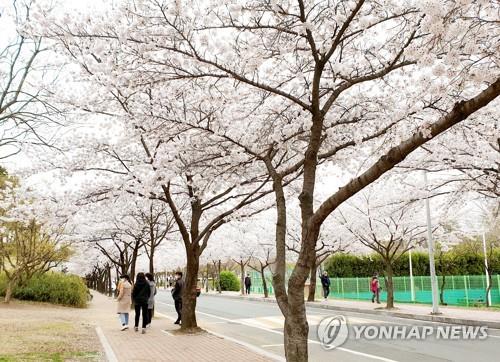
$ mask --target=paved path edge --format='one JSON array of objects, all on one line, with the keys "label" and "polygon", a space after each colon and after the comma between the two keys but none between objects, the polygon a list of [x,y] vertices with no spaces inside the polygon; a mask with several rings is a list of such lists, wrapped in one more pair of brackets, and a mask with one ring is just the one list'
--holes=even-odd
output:
[{"label": "paved path edge", "polygon": [[[286,360],[280,356],[262,349],[240,340],[218,333],[204,327],[200,327],[206,332],[215,336],[229,341],[236,344],[240,345],[250,351],[260,355],[261,356],[268,358],[274,361],[284,362]],[[165,314],[160,312],[155,312],[155,316],[166,319],[172,320],[176,319],[170,317]]]},{"label": "paved path edge", "polygon": [[103,348],[106,358],[108,362],[118,362],[118,360],[112,348],[103,331],[101,327],[97,326],[95,329],[100,342]]}]

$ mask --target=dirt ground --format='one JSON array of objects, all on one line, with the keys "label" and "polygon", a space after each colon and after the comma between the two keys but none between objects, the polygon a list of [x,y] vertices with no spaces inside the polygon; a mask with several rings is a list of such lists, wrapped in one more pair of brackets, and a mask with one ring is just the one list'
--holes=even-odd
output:
[{"label": "dirt ground", "polygon": [[100,361],[104,359],[95,330],[96,321],[98,320],[100,311],[96,311],[91,307],[84,309],[56,306],[44,303],[37,303],[18,301],[12,301],[9,305],[0,301],[0,362],[23,361]]}]

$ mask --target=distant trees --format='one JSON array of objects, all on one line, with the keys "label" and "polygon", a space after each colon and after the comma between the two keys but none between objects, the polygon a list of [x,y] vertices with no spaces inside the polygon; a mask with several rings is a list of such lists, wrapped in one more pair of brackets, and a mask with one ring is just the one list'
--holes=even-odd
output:
[{"label": "distant trees", "polygon": [[3,224],[3,232],[0,236],[0,263],[7,278],[7,284],[5,296],[5,302],[8,303],[11,298],[13,290],[17,285],[25,283],[35,275],[45,273],[68,260],[71,254],[71,250],[68,244],[62,243],[57,234],[44,231],[42,225],[38,224],[35,220],[31,220],[27,225],[20,222],[9,223],[9,225]]},{"label": "distant trees", "polygon": [[[57,69],[49,64],[45,58],[42,62],[41,54],[47,50],[43,45],[41,37],[28,35],[21,30],[24,23],[29,20],[31,2],[12,1],[6,6],[2,5],[0,9],[0,15],[2,19],[2,43],[0,47],[0,160],[15,155],[21,151],[21,144],[29,140],[36,144],[47,144],[49,138],[47,127],[54,123],[53,117],[60,114],[59,110],[48,101],[49,90],[47,86],[56,78]],[[9,24],[14,31],[9,32]]]}]

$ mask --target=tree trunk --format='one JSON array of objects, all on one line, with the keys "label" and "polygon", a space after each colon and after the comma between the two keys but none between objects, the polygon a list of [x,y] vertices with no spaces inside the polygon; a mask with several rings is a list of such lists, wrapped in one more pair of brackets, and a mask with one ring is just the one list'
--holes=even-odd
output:
[{"label": "tree trunk", "polygon": [[239,264],[240,266],[241,276],[240,280],[241,286],[241,295],[245,295],[245,286],[244,282],[245,278],[244,271],[244,264],[242,259]]},{"label": "tree trunk", "polygon": [[112,280],[111,271],[111,267],[109,264],[107,268],[108,286],[108,295],[111,296],[112,296],[113,291],[112,290]]},{"label": "tree trunk", "polygon": [[286,360],[289,362],[304,362],[308,361],[308,344],[307,342],[309,329],[306,314],[304,298],[304,289],[305,277],[304,280],[296,280],[289,282],[288,307],[288,312],[285,316],[284,337],[284,343]]},{"label": "tree trunk", "polygon": [[491,307],[490,303],[489,302],[488,296],[490,292],[492,285],[492,278],[491,271],[488,271],[488,274],[489,284],[486,290],[485,301],[486,301],[486,305],[487,307]]},{"label": "tree trunk", "polygon": [[195,244],[190,250],[187,250],[187,261],[186,274],[184,284],[184,289],[182,293],[182,320],[181,329],[185,331],[197,328],[196,313],[196,304],[197,298],[196,294],[197,282],[199,267],[199,260],[198,245]]},{"label": "tree trunk", "polygon": [[386,284],[387,294],[386,309],[390,309],[394,308],[394,300],[393,279],[393,271],[392,266],[389,261],[389,263],[386,263],[386,269],[385,267],[386,277]]},{"label": "tree trunk", "polygon": [[269,294],[268,293],[267,283],[265,277],[265,268],[264,268],[261,263],[261,269],[260,269],[262,281],[264,297],[267,298],[268,298]]},{"label": "tree trunk", "polygon": [[207,294],[209,290],[209,271],[210,263],[207,263],[206,277],[206,281],[205,290]]},{"label": "tree trunk", "polygon": [[154,259],[155,249],[152,245],[150,252],[149,259],[149,273],[152,273],[150,274],[154,275]]},{"label": "tree trunk", "polygon": [[139,249],[138,244],[139,246],[139,241],[136,241],[133,251],[133,253],[130,264],[130,279],[134,282],[135,276],[136,270],[135,272],[136,267],[136,263],[138,255]]},{"label": "tree trunk", "polygon": [[221,293],[221,283],[220,279],[221,271],[221,261],[219,258],[218,263],[218,270],[217,283],[218,293]]},{"label": "tree trunk", "polygon": [[446,281],[445,277],[446,278],[445,274],[442,274],[440,289],[440,304],[443,305],[447,305],[444,300],[444,292]]},{"label": "tree trunk", "polygon": [[307,301],[311,302],[315,302],[315,297],[317,273],[317,269],[316,258],[314,258],[311,268],[310,275],[310,282]]},{"label": "tree trunk", "polygon": [[15,281],[12,279],[8,281],[5,293],[4,303],[9,303],[12,297],[12,295],[13,289],[15,285]]}]

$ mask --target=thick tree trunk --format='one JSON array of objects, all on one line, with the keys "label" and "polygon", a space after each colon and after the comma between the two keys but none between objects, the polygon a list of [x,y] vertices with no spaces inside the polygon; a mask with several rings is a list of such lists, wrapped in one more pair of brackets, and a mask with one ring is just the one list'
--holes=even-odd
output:
[{"label": "thick tree trunk", "polygon": [[304,362],[308,361],[308,344],[307,342],[309,329],[306,314],[304,298],[304,285],[306,278],[297,278],[293,281],[289,281],[288,290],[288,312],[285,316],[284,339],[285,352],[286,360],[289,362]]},{"label": "thick tree trunk", "polygon": [[262,281],[264,297],[267,298],[268,298],[269,294],[268,292],[267,283],[265,277],[265,269],[261,264],[261,268],[260,270]]},{"label": "thick tree trunk", "polygon": [[390,263],[386,263],[386,269],[385,267],[386,277],[386,284],[387,294],[386,309],[390,309],[394,308],[394,298],[393,277],[393,271],[392,266]]},{"label": "thick tree trunk", "polygon": [[311,268],[310,275],[310,282],[307,301],[308,300],[309,302],[313,302],[315,301],[315,297],[317,273],[317,269],[316,258],[314,258]]},{"label": "thick tree trunk", "polygon": [[196,293],[199,265],[199,255],[197,245],[196,245],[191,248],[195,250],[187,250],[187,259],[186,274],[184,284],[184,289],[182,293],[182,320],[181,329],[185,331],[197,328],[196,312],[196,304],[197,298]]}]

